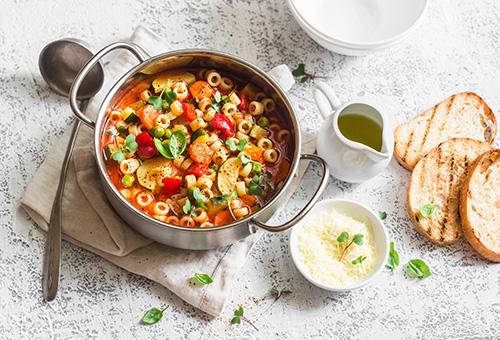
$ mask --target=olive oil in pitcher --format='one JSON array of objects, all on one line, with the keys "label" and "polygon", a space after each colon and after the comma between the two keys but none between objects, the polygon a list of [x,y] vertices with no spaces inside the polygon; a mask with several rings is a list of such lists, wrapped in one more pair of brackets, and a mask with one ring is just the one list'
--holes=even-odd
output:
[{"label": "olive oil in pitcher", "polygon": [[343,136],[352,141],[363,144],[379,152],[381,151],[382,145],[382,127],[374,120],[364,115],[355,113],[348,113],[339,115],[337,123],[340,131]]}]

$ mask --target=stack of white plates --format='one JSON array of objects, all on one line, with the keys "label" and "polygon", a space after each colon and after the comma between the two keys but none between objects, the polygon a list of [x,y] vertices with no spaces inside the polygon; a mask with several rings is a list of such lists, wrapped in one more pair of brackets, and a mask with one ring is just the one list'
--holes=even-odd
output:
[{"label": "stack of white plates", "polygon": [[401,41],[416,30],[423,19],[429,0],[286,0],[292,13],[300,25],[312,39],[326,48],[340,54],[351,55],[363,55],[392,46]]}]

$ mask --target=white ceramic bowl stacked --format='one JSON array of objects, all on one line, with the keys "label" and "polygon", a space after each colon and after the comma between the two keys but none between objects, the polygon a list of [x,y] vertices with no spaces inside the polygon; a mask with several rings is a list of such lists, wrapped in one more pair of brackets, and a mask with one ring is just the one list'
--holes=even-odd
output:
[{"label": "white ceramic bowl stacked", "polygon": [[324,47],[339,54],[350,55],[365,55],[394,45],[400,42],[416,30],[422,21],[428,5],[429,0],[413,0],[409,1],[401,0],[286,0],[292,13],[299,24],[311,38]]}]

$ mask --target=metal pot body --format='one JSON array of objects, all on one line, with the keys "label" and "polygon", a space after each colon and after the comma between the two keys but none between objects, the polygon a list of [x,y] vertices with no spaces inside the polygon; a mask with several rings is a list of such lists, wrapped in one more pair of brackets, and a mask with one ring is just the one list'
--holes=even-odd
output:
[{"label": "metal pot body", "polygon": [[[144,49],[127,43],[115,43],[104,48],[93,57],[76,78],[70,92],[70,104],[77,117],[84,123],[94,129],[94,144],[97,165],[104,191],[113,207],[128,224],[140,233],[153,240],[170,246],[185,249],[211,249],[231,244],[255,232],[260,228],[275,232],[287,230],[303,218],[318,200],[326,186],[329,174],[327,164],[317,155],[300,154],[301,146],[300,128],[291,103],[277,83],[262,70],[239,58],[222,53],[206,50],[181,50],[165,53],[148,59],[143,56]],[[282,188],[258,211],[242,219],[226,225],[207,228],[193,228],[174,225],[160,221],[144,213],[135,207],[120,194],[107,175],[100,142],[103,131],[107,108],[121,98],[133,85],[154,74],[172,69],[195,68],[215,68],[222,72],[248,81],[268,94],[274,99],[284,119],[288,120],[294,145],[294,151],[289,174]],[[101,104],[97,118],[95,122],[88,118],[78,109],[76,94],[85,76],[104,55],[115,49],[127,49],[139,59],[140,63],[124,75],[110,90]],[[300,159],[315,161],[323,167],[323,177],[319,186],[312,198],[294,218],[279,226],[269,226],[265,224],[281,205],[279,201],[287,192],[293,178],[297,173]]]}]

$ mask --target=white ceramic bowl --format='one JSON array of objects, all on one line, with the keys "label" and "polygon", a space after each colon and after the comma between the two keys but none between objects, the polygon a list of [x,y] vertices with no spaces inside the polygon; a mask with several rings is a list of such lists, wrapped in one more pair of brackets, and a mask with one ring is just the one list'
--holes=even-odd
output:
[{"label": "white ceramic bowl", "polygon": [[324,47],[337,53],[348,55],[365,55],[391,46],[403,40],[415,30],[422,21],[428,5],[429,0],[414,0],[410,1],[392,0],[286,0],[292,13],[299,24],[311,38]]},{"label": "white ceramic bowl", "polygon": [[[385,266],[387,262],[389,254],[389,237],[384,225],[379,216],[366,206],[351,200],[343,199],[329,199],[317,203],[314,207],[302,221],[293,227],[290,237],[290,250],[294,263],[301,274],[309,281],[315,285],[326,290],[341,292],[348,291],[362,287],[372,282]],[[369,275],[349,285],[335,286],[325,284],[313,278],[306,267],[299,259],[299,244],[298,239],[304,224],[309,218],[323,213],[330,212],[333,207],[338,212],[357,219],[366,220],[372,229],[377,255],[377,263]]]}]

